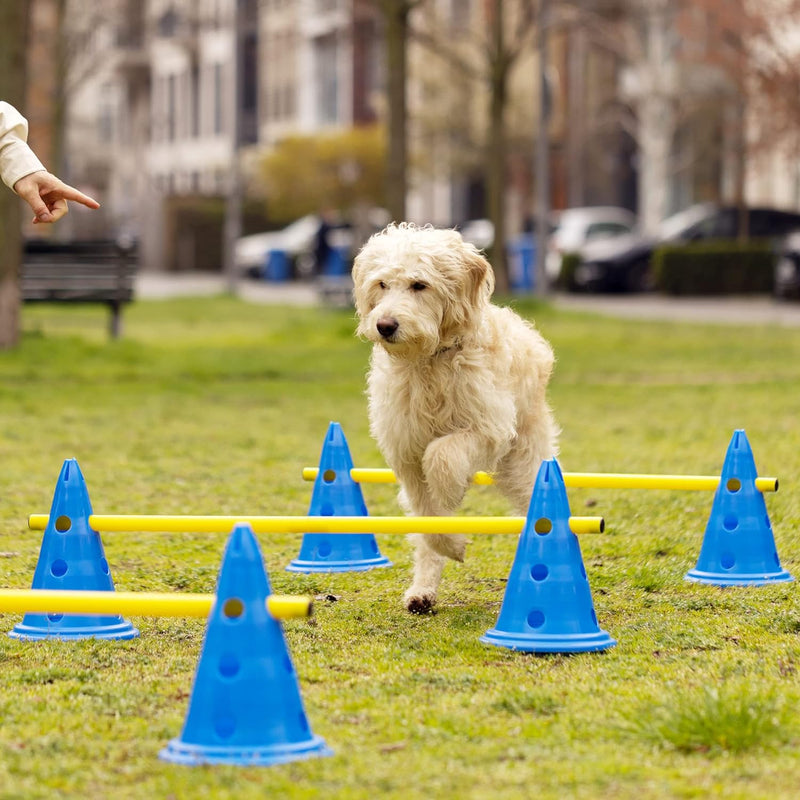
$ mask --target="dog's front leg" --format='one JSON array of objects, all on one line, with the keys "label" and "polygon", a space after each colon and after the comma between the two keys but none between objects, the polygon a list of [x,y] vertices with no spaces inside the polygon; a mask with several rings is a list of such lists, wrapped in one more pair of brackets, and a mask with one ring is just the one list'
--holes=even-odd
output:
[{"label": "dog's front leg", "polygon": [[[414,570],[412,584],[404,595],[405,608],[414,613],[424,613],[432,609],[435,604],[446,556],[463,562],[466,540],[461,535],[431,535],[411,534],[408,538],[414,547]],[[433,504],[423,477],[419,472],[413,471],[399,476],[402,484],[400,499],[401,504],[408,513],[418,516],[441,516],[442,508]]]},{"label": "dog's front leg", "polygon": [[462,502],[474,474],[479,469],[486,469],[489,463],[494,461],[495,457],[489,444],[486,439],[468,431],[461,431],[436,438],[429,443],[423,456],[422,463],[425,483],[431,504],[438,510],[432,513],[443,514],[452,514]]}]

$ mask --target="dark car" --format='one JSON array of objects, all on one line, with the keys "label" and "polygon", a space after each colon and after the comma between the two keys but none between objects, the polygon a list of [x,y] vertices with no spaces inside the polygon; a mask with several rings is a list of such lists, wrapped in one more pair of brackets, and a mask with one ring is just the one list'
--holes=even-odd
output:
[{"label": "dark car", "polygon": [[[651,258],[654,251],[660,245],[712,240],[736,239],[740,226],[740,211],[738,207],[701,204],[693,206],[662,221],[658,236],[627,235],[586,245],[580,252],[581,262],[575,269],[574,284],[579,291],[645,291],[652,288]],[[759,239],[776,239],[800,228],[800,214],[768,208],[752,208],[747,211],[749,237]]]},{"label": "dark car", "polygon": [[782,298],[800,298],[800,230],[788,235],[783,242],[778,252],[778,258],[775,270],[775,294]]}]

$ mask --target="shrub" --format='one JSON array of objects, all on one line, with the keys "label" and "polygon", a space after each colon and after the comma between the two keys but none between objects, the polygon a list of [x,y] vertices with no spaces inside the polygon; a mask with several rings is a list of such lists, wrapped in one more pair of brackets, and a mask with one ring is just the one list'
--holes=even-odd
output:
[{"label": "shrub", "polygon": [[581,256],[577,253],[571,252],[567,252],[562,255],[561,268],[557,282],[557,287],[563,290],[573,291],[577,288],[574,279],[575,272],[581,262]]},{"label": "shrub", "polygon": [[774,282],[774,256],[768,243],[763,241],[733,242],[713,241],[683,245],[671,245],[657,248],[653,256],[653,269],[656,288],[672,295],[752,293],[772,293]]}]

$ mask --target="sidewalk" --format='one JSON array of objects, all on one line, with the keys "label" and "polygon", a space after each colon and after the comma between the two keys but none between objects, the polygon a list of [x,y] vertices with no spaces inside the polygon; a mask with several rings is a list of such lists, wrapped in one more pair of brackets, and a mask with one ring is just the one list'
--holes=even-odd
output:
[{"label": "sidewalk", "polygon": [[[580,311],[621,318],[652,320],[681,321],[704,324],[741,325],[773,325],[781,327],[800,327],[800,302],[780,301],[765,296],[743,297],[677,298],[651,294],[603,295],[559,294],[552,295],[553,306],[560,309]],[[183,296],[207,296],[227,292],[227,280],[218,274],[141,272],[136,277],[136,296],[143,299],[159,299]],[[319,303],[318,291],[314,284],[294,282],[279,283],[249,280],[237,281],[236,294],[248,302],[280,305],[313,306]]]}]

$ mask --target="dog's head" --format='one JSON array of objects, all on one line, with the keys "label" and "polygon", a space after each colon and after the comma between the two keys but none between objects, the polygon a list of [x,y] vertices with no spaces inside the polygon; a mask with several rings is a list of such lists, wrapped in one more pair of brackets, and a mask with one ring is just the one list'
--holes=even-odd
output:
[{"label": "dog's head", "polygon": [[404,357],[429,356],[456,345],[477,323],[494,290],[494,276],[490,265],[474,246],[464,241],[455,230],[418,227],[410,223],[393,224],[370,238],[355,260],[352,272],[356,310],[359,319],[358,334],[386,349],[389,353]]}]

